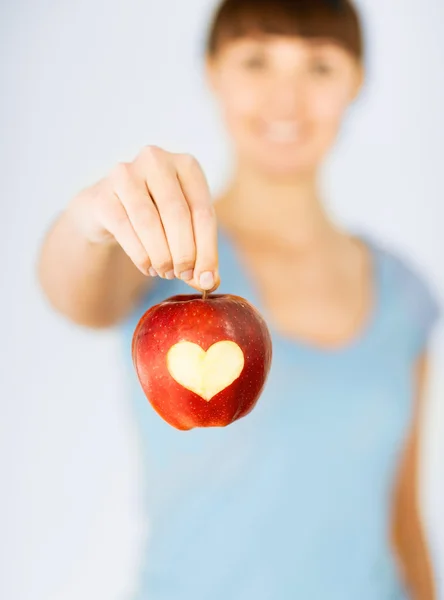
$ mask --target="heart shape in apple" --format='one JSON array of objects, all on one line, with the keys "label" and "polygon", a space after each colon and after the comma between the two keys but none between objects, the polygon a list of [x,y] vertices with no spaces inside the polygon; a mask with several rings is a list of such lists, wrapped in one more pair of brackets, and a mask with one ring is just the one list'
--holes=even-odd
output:
[{"label": "heart shape in apple", "polygon": [[258,311],[246,299],[232,295],[211,295],[205,299],[198,295],[183,295],[170,298],[151,308],[142,316],[134,332],[132,344],[133,362],[142,388],[152,406],[162,418],[177,429],[186,430],[198,427],[225,426],[246,415],[253,409],[265,384],[271,364],[272,350],[271,338],[266,323]]},{"label": "heart shape in apple", "polygon": [[234,341],[218,341],[206,351],[193,342],[183,341],[172,346],[167,354],[167,368],[171,375],[179,384],[208,401],[219,392],[227,387],[240,376],[244,366],[244,356],[242,350]]}]

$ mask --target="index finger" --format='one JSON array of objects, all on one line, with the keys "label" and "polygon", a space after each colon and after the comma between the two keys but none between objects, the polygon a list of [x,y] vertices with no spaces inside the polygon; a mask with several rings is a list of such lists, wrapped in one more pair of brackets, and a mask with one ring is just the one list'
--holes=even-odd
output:
[{"label": "index finger", "polygon": [[216,217],[207,180],[198,162],[193,156],[178,154],[176,164],[177,174],[182,190],[190,209],[194,234],[196,250],[196,259],[194,271],[194,284],[201,289],[211,291],[217,288],[220,282],[218,268],[217,231]]}]

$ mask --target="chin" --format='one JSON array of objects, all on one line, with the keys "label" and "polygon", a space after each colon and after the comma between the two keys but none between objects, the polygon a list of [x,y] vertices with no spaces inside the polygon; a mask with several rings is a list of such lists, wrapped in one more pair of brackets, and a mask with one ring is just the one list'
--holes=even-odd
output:
[{"label": "chin", "polygon": [[264,144],[255,139],[253,144],[250,139],[248,146],[244,148],[242,162],[250,165],[253,169],[266,176],[273,178],[283,178],[296,177],[315,173],[319,168],[322,158],[318,156],[319,152],[314,152],[315,149],[287,144]]},{"label": "chin", "polygon": [[319,165],[313,161],[305,160],[301,157],[279,156],[268,154],[269,155],[258,158],[254,161],[259,171],[272,178],[289,178],[305,175],[316,172]]}]

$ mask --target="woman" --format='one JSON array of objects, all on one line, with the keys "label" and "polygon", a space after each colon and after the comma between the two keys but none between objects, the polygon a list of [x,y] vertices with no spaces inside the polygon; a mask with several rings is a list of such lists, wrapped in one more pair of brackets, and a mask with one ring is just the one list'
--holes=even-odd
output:
[{"label": "woman", "polygon": [[[146,455],[146,501],[150,522],[146,562],[140,581],[139,597],[154,600],[219,599],[388,600],[406,598],[429,600],[435,597],[433,571],[417,506],[418,424],[427,363],[427,341],[438,310],[424,281],[403,261],[367,236],[350,235],[332,222],[321,203],[317,187],[318,171],[363,80],[362,36],[357,12],[347,0],[225,0],[217,11],[208,36],[205,70],[231,137],[235,159],[234,173],[214,206],[203,174],[195,158],[147,145],[131,163],[120,163],[109,175],[74,198],[48,234],[42,249],[39,268],[41,284],[54,307],[79,324],[100,328],[120,323]],[[130,361],[131,335],[143,311],[164,298],[187,291],[186,284],[196,289],[233,293],[246,297],[264,313],[273,335],[273,365],[266,389],[252,413],[227,427],[177,431],[161,420],[143,397]]]}]

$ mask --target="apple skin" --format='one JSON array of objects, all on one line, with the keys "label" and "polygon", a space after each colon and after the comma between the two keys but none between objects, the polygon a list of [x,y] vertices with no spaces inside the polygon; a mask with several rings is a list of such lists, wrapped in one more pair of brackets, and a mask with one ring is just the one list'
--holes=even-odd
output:
[{"label": "apple skin", "polygon": [[[139,321],[132,338],[132,358],[136,372],[145,395],[157,413],[168,423],[179,430],[187,430],[198,427],[224,427],[246,415],[254,408],[262,391],[270,369],[272,356],[272,342],[268,328],[261,314],[244,298],[233,295],[211,295],[204,299],[198,294],[173,296],[147,310]],[[244,361],[241,373],[235,380],[208,400],[180,384],[172,376],[167,365],[167,354],[172,346],[184,341],[196,344],[206,351],[217,342],[228,341],[236,343],[243,353]]]}]

